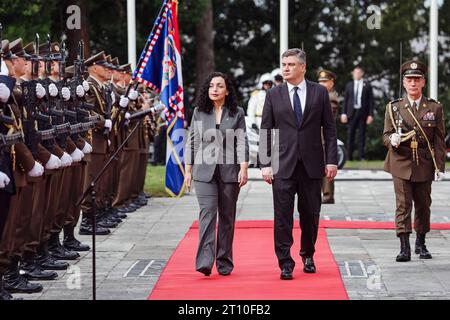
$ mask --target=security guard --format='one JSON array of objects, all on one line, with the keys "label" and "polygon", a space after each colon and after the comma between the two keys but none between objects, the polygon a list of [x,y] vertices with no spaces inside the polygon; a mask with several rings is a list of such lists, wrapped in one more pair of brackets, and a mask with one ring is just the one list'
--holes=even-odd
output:
[{"label": "security guard", "polygon": [[400,71],[403,78],[403,86],[407,93],[407,97],[391,101],[386,107],[383,141],[388,151],[385,162],[384,169],[392,174],[396,199],[396,232],[401,244],[401,250],[395,261],[402,262],[411,261],[411,252],[409,240],[409,236],[412,231],[411,214],[413,203],[415,208],[414,227],[417,234],[415,246],[415,252],[422,259],[431,259],[432,256],[425,246],[425,236],[430,230],[431,185],[433,180],[440,181],[444,178],[446,153],[444,140],[445,132],[443,108],[439,102],[421,95],[426,83],[425,77],[427,66],[419,61],[409,61],[402,64]]},{"label": "security guard", "polygon": [[[318,76],[318,82],[322,85],[326,87],[328,92],[334,119],[335,119],[338,113],[339,107],[338,95],[334,88],[336,79],[336,74],[326,69],[319,71]],[[323,196],[322,203],[327,204],[335,204],[334,195],[334,180],[330,181],[324,176],[322,184],[322,188]]]}]

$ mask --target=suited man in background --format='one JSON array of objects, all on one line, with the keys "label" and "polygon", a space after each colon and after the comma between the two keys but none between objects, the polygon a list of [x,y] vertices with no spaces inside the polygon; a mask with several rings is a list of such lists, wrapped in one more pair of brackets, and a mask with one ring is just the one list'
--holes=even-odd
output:
[{"label": "suited man in background", "polygon": [[359,160],[365,160],[365,141],[366,125],[370,125],[374,119],[373,111],[374,103],[372,88],[369,82],[363,78],[364,76],[364,71],[362,67],[356,66],[352,73],[353,77],[353,81],[348,82],[346,86],[343,110],[341,117],[341,122],[344,124],[348,124],[348,137],[347,144],[349,160],[353,160],[354,141],[355,141],[356,130],[358,130],[358,146]]},{"label": "suited man in background", "polygon": [[[280,279],[285,280],[292,280],[295,263],[291,256],[290,251],[293,241],[292,232],[295,197],[297,193],[301,231],[301,247],[300,254],[304,265],[303,272],[308,273],[315,273],[316,269],[313,258],[319,223],[321,203],[321,186],[323,177],[333,180],[337,173],[337,146],[336,129],[327,89],[323,86],[305,79],[306,65],[306,55],[304,51],[296,48],[287,50],[282,56],[282,73],[286,82],[269,90],[266,96],[262,117],[259,156],[261,163],[263,180],[272,185],[274,206],[274,222],[275,250],[281,272]],[[272,145],[272,128],[277,136],[275,149]],[[322,144],[322,127],[323,131],[324,144]],[[277,169],[277,160],[279,164]]]}]

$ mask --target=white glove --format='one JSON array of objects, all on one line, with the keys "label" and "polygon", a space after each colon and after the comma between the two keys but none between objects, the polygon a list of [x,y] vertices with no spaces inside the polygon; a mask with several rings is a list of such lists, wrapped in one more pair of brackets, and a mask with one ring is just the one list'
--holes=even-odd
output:
[{"label": "white glove", "polygon": [[34,167],[28,172],[28,176],[33,177],[38,177],[43,175],[44,171],[44,167],[39,163],[35,161]]},{"label": "white glove", "polygon": [[62,98],[63,96],[64,101],[68,101],[69,100],[71,95],[70,93],[70,89],[66,87],[63,87],[61,90]]},{"label": "white glove", "polygon": [[123,95],[120,98],[120,99],[119,103],[120,107],[125,108],[127,107],[129,103],[129,99]]},{"label": "white glove", "polygon": [[132,115],[128,112],[126,112],[124,116],[127,121],[131,116]]},{"label": "white glove", "polygon": [[0,170],[0,189],[3,189],[4,188],[9,184],[10,180],[8,176],[2,172]]},{"label": "white glove", "polygon": [[82,85],[78,85],[76,88],[76,92],[77,96],[81,98],[82,97],[84,97],[85,93],[85,91]]},{"label": "white glove", "polygon": [[445,173],[443,172],[436,172],[435,175],[435,181],[443,181],[445,178]]},{"label": "white glove", "polygon": [[11,93],[9,88],[3,83],[0,83],[0,102],[5,103],[7,102],[9,98]]},{"label": "white glove", "polygon": [[397,133],[392,133],[394,134],[391,134],[389,138],[390,140],[391,145],[395,147],[398,147],[400,144],[401,140],[401,136]]},{"label": "white glove", "polygon": [[89,83],[85,80],[83,80],[82,85],[85,92],[88,92],[90,88]]},{"label": "white glove", "polygon": [[51,83],[48,88],[49,93],[51,97],[56,97],[58,94],[58,90],[55,84],[53,83]]},{"label": "white glove", "polygon": [[41,99],[45,96],[46,92],[45,88],[39,83],[36,86],[36,94],[37,98]]},{"label": "white glove", "polygon": [[128,96],[129,99],[133,101],[137,99],[138,97],[138,91],[134,90],[135,89],[130,89]]},{"label": "white glove", "polygon": [[61,167],[61,160],[56,156],[52,154],[51,153],[50,158],[46,164],[45,165],[45,169],[51,170],[52,169],[57,169]]},{"label": "white glove", "polygon": [[104,125],[104,127],[108,128],[110,131],[112,127],[112,121],[110,119],[106,119]]},{"label": "white glove", "polygon": [[80,162],[84,156],[84,154],[80,149],[76,148],[70,155],[72,158],[74,163],[75,162]]},{"label": "white glove", "polygon": [[61,157],[60,160],[61,158],[61,164],[62,162],[61,166],[63,167],[67,167],[71,165],[73,161],[71,156],[69,155],[65,152],[64,153]]},{"label": "white glove", "polygon": [[88,154],[92,152],[92,150],[93,150],[91,145],[88,143],[86,141],[82,151],[84,154]]}]

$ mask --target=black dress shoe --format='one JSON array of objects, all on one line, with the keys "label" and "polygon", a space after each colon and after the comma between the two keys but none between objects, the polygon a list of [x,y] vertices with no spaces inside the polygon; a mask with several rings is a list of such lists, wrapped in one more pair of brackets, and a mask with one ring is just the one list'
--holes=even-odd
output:
[{"label": "black dress shoe", "polygon": [[231,271],[227,272],[229,271],[225,272],[218,272],[219,275],[224,276],[229,276],[231,273]]},{"label": "black dress shoe", "polygon": [[334,204],[335,202],[335,200],[333,199],[323,199],[322,202],[322,204]]},{"label": "black dress shoe", "polygon": [[283,267],[280,275],[280,279],[285,280],[292,280],[293,278],[293,269],[290,267]]},{"label": "black dress shoe", "polygon": [[306,273],[316,273],[316,269],[313,258],[311,257],[309,258],[302,258],[304,265],[303,271]]},{"label": "black dress shoe", "polygon": [[28,261],[21,263],[20,267],[21,271],[21,275],[28,279],[29,280],[53,280],[57,278],[58,274],[54,271],[45,271],[39,264],[34,261]]},{"label": "black dress shoe", "polygon": [[206,268],[202,268],[195,270],[197,271],[204,274],[206,276],[210,276],[211,274],[211,270]]}]

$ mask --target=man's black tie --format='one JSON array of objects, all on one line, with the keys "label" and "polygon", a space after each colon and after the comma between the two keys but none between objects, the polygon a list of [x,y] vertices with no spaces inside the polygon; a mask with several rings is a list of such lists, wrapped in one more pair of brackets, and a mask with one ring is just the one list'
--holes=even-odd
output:
[{"label": "man's black tie", "polygon": [[298,125],[300,126],[300,125],[302,118],[302,111],[301,102],[298,94],[297,93],[298,89],[299,89],[298,87],[294,87],[293,103],[294,107],[294,111],[297,118]]}]

